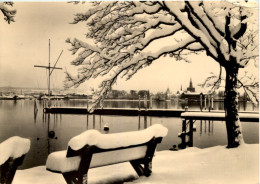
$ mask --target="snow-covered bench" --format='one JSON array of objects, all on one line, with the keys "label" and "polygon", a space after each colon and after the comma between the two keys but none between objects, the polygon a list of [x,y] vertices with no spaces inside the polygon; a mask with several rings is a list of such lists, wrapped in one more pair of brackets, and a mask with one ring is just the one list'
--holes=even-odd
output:
[{"label": "snow-covered bench", "polygon": [[159,124],[156,124],[146,129],[139,131],[108,134],[102,134],[96,130],[88,130],[79,135],[74,137],[68,142],[68,150],[51,153],[48,157],[46,164],[46,169],[53,172],[62,173],[63,176],[68,184],[75,183],[87,183],[87,177],[88,169],[98,167],[120,163],[129,161],[139,176],[143,175],[148,176],[152,173],[152,161],[157,144],[161,142],[163,137],[167,135],[168,129]]},{"label": "snow-covered bench", "polygon": [[18,166],[21,165],[26,154],[29,151],[30,147],[30,140],[16,136],[15,136],[6,140],[0,144],[0,183],[3,184],[11,184]]}]

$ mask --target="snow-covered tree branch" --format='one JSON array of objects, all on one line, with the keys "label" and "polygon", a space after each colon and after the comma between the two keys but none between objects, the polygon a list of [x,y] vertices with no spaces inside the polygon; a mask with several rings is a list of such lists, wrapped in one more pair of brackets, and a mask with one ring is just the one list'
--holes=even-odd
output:
[{"label": "snow-covered tree branch", "polygon": [[119,76],[129,79],[138,71],[163,55],[169,55],[175,57],[176,60],[184,60],[189,61],[188,57],[189,53],[199,52],[203,51],[217,62],[226,70],[226,89],[225,110],[227,115],[228,147],[235,147],[240,144],[241,136],[241,132],[238,125],[239,119],[237,109],[237,87],[239,82],[237,78],[238,72],[240,68],[244,68],[250,61],[258,58],[258,41],[255,39],[258,35],[255,19],[257,15],[255,10],[241,5],[224,1],[185,1],[181,2],[173,1],[153,2],[125,1],[113,2],[107,1],[92,2],[90,8],[84,13],[78,13],[74,18],[73,24],[77,24],[83,22],[87,23],[86,40],[82,41],[77,39],[66,39],[71,46],[72,54],[78,54],[77,58],[70,63],[78,68],[78,76],[71,76],[68,72],[65,87],[77,86],[89,79],[103,75],[104,79],[95,93],[94,106],[99,104],[115,82]]},{"label": "snow-covered tree branch", "polygon": [[13,2],[0,2],[0,9],[2,13],[4,16],[4,20],[5,20],[10,24],[12,22],[14,22],[14,17],[16,13],[16,10],[12,9],[14,10],[11,10],[7,7],[9,6],[13,6]]}]

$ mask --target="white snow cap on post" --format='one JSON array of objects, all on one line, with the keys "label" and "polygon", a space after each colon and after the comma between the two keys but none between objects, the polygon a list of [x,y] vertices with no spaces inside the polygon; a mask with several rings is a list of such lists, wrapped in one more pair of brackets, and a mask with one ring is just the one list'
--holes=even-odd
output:
[{"label": "white snow cap on post", "polygon": [[22,138],[18,136],[14,136],[10,138],[9,138],[1,143],[0,146],[0,165],[1,165],[7,161],[10,157],[14,159],[20,157],[28,152],[30,148],[30,140],[25,138]]},{"label": "white snow cap on post", "polygon": [[86,145],[94,146],[92,145],[94,145],[102,149],[109,149],[121,147],[128,147],[128,146],[140,144],[145,143],[152,139],[153,137],[157,138],[158,137],[164,137],[168,134],[168,129],[162,125],[160,124],[155,124],[148,128],[140,131],[126,132],[110,134],[101,134],[99,131],[95,130],[88,130],[84,132],[79,135],[74,137],[69,141],[68,145],[74,150],[78,150],[82,148]]}]

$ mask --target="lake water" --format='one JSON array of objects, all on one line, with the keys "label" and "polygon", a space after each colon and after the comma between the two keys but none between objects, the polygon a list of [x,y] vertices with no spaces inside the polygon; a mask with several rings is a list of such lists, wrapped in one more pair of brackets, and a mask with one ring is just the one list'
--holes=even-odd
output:
[{"label": "lake water", "polygon": [[[138,117],[128,116],[78,115],[64,114],[44,114],[42,101],[37,101],[38,110],[37,114],[34,114],[34,100],[2,100],[0,103],[0,142],[10,137],[15,135],[27,138],[31,140],[31,148],[29,152],[26,156],[23,165],[18,168],[23,169],[45,164],[48,154],[52,152],[66,149],[68,141],[73,137],[89,129],[95,129],[99,130],[103,133],[110,133],[141,130],[154,124],[162,124],[168,128],[168,134],[158,146],[158,150],[167,150],[174,145],[180,144],[181,140],[178,135],[181,131],[182,122],[180,118],[152,117],[136,116]],[[223,121],[206,121],[204,120],[195,122],[196,128],[193,137],[193,146],[203,148],[219,145],[226,145],[227,142],[225,124]],[[259,122],[242,122],[243,135],[246,143],[258,143],[259,139]],[[199,102],[188,103],[186,102],[171,101],[155,102],[154,100],[152,108],[158,108],[181,109],[188,105],[190,109],[199,109]],[[139,102],[137,101],[105,101],[105,107],[138,108]],[[56,102],[56,105],[69,106],[87,106],[87,100],[64,100]],[[249,103],[239,103],[240,111],[245,111],[259,110],[255,108]],[[218,102],[214,104],[214,109],[219,110],[223,110],[223,102]],[[109,123],[110,127],[109,132],[104,131],[103,127],[105,123]],[[53,130],[55,134],[52,139],[48,134]],[[141,102],[141,109],[143,106],[143,102]]]}]

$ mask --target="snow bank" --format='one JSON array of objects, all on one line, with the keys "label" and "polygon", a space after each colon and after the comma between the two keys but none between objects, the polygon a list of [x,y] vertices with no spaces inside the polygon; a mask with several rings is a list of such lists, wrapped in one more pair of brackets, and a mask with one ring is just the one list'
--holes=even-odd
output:
[{"label": "snow bank", "polygon": [[14,136],[14,137],[9,138],[0,144],[0,165],[1,165],[7,161],[10,157],[15,158],[13,159],[20,157],[28,152],[30,148],[30,140],[28,139],[22,138],[18,136]]},{"label": "snow bank", "polygon": [[[150,177],[138,177],[134,170],[129,163],[125,163],[90,169],[88,175],[88,183],[91,184],[127,183],[152,184],[168,184],[172,183],[177,184],[183,184],[187,183],[198,184],[208,183],[213,184],[224,184],[228,183],[237,184],[250,184],[259,183],[259,144],[245,144],[240,147],[235,149],[226,149],[225,146],[218,146],[205,149],[192,148],[188,148],[184,150],[176,151],[163,151],[157,152],[153,160],[153,171]],[[61,174],[52,173],[47,171],[44,166],[23,170],[18,170],[13,180],[13,184],[67,184]]]},{"label": "snow bank", "polygon": [[100,148],[105,149],[115,148],[120,147],[126,147],[132,145],[141,144],[147,142],[153,138],[154,137],[164,137],[167,135],[168,129],[163,126],[160,124],[156,124],[144,130],[138,131],[109,134],[101,134],[99,131],[95,130],[88,130],[79,135],[74,137],[69,141],[68,145],[74,150],[78,150],[82,148],[86,145],[95,145]]}]

